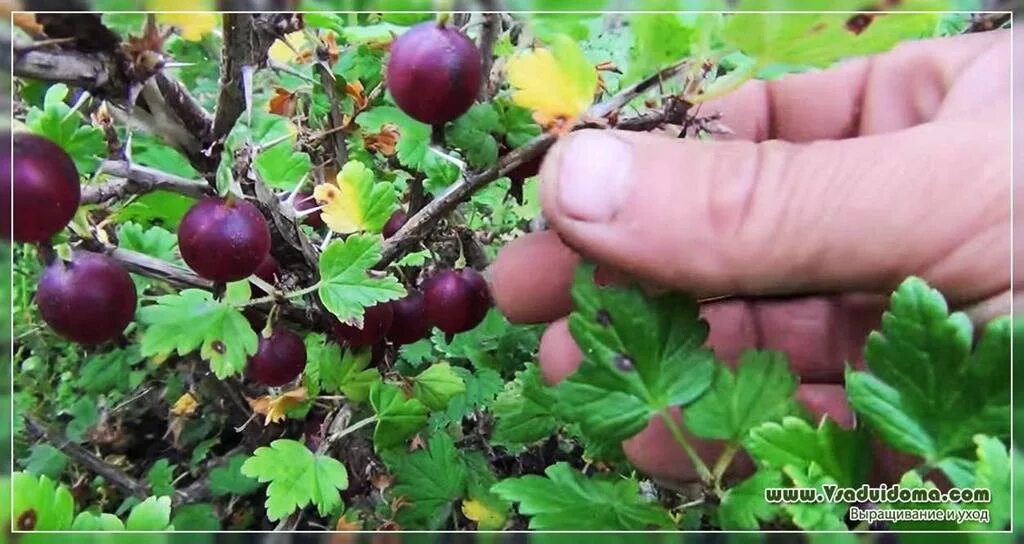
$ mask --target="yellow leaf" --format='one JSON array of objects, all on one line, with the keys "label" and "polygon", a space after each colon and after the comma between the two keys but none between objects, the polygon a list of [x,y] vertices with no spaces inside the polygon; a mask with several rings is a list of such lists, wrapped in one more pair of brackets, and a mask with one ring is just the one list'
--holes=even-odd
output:
[{"label": "yellow leaf", "polygon": [[280,63],[286,63],[297,60],[297,54],[307,42],[305,31],[297,31],[286,35],[283,40],[279,39],[274,42],[269,49],[268,54],[271,59]]},{"label": "yellow leaf", "polygon": [[321,216],[323,220],[335,233],[346,234],[369,229],[364,207],[372,204],[368,199],[372,198],[374,181],[372,171],[359,161],[348,161],[336,177],[337,185],[329,184],[321,184],[314,188],[313,196],[317,202],[323,206]]},{"label": "yellow leaf", "polygon": [[552,42],[552,49],[540,48],[520,54],[509,61],[506,69],[509,82],[515,90],[512,97],[516,104],[532,110],[537,121],[543,125],[564,124],[581,116],[592,103],[598,81],[598,71],[585,57],[578,43],[565,36],[557,36]]},{"label": "yellow leaf", "polygon": [[492,509],[490,505],[476,499],[464,500],[461,507],[464,515],[478,524],[478,529],[483,530],[496,530],[503,527],[506,520],[506,516],[504,512]]},{"label": "yellow leaf", "polygon": [[194,396],[190,393],[186,392],[178,398],[171,409],[171,414],[177,416],[189,416],[193,414],[198,407],[198,403]]},{"label": "yellow leaf", "polygon": [[[178,28],[183,39],[191,41],[199,41],[207,33],[211,32],[218,27],[219,23],[217,14],[213,13],[181,12],[183,13],[162,13],[155,15],[158,22]],[[177,1],[173,2],[167,1],[155,1],[151,0],[149,4],[166,4],[165,9],[177,9],[180,5]],[[151,9],[158,10],[161,9],[151,5]]]},{"label": "yellow leaf", "polygon": [[300,404],[307,399],[307,390],[303,386],[290,391],[286,392],[279,396],[273,397],[266,395],[253,399],[248,399],[250,406],[254,413],[265,415],[265,420],[264,425],[275,423],[284,419],[287,411]]}]

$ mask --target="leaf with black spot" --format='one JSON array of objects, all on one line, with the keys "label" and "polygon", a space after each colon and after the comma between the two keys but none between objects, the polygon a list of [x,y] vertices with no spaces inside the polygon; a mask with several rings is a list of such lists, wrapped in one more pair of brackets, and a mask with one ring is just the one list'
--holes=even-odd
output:
[{"label": "leaf with black spot", "polygon": [[210,362],[211,368],[217,377],[221,379],[240,373],[244,369],[248,356],[256,352],[259,338],[241,312],[226,302],[215,300],[209,292],[195,289],[187,289],[175,294],[162,296],[157,299],[155,304],[142,307],[137,314],[138,320],[146,327],[140,344],[143,357],[176,352],[180,355],[185,355],[198,349],[202,357]]},{"label": "leaf with black spot", "polygon": [[685,405],[692,402],[705,392],[711,383],[716,369],[713,354],[703,346],[708,333],[707,324],[698,317],[698,306],[692,298],[679,294],[648,297],[637,287],[597,286],[593,279],[593,265],[583,265],[577,269],[572,291],[575,308],[569,319],[570,331],[585,356],[579,369],[558,386],[558,412],[567,419],[578,423],[586,435],[603,437],[609,441],[619,441],[640,432],[652,416],[668,407]]}]

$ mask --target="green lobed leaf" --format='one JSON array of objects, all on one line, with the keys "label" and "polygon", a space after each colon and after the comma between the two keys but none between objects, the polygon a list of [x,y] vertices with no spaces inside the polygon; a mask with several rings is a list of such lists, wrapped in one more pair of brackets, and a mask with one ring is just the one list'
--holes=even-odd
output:
[{"label": "green lobed leaf", "polygon": [[229,458],[226,464],[211,470],[209,475],[210,491],[214,497],[229,495],[247,496],[259,489],[259,481],[242,474],[241,468],[247,459],[245,455],[238,454]]},{"label": "green lobed leaf", "polygon": [[451,145],[463,151],[470,166],[477,169],[492,165],[497,161],[498,153],[498,144],[493,134],[500,133],[503,127],[498,113],[491,103],[476,103],[467,112],[446,126],[446,141]]},{"label": "green lobed leaf", "polygon": [[195,289],[187,289],[178,293],[158,297],[155,304],[142,307],[138,312],[138,320],[147,327],[141,340],[141,351],[144,356],[167,354],[175,351],[182,356],[199,349],[202,357],[210,362],[213,371],[219,379],[238,374],[244,369],[248,356],[254,354],[258,347],[258,337],[240,311],[224,302],[214,300],[211,292]]},{"label": "green lobed leaf", "polygon": [[83,511],[76,516],[71,527],[71,531],[86,531],[109,532],[124,531],[125,527],[123,523],[117,516],[107,513],[95,513],[87,511]]},{"label": "green lobed leaf", "polygon": [[171,496],[175,493],[173,484],[174,478],[174,471],[168,459],[162,458],[155,462],[146,473],[146,478],[154,496]]},{"label": "green lobed leaf", "polygon": [[177,238],[175,234],[159,226],[151,226],[147,228],[134,222],[124,222],[118,226],[117,231],[118,246],[122,248],[135,251],[173,263],[180,264],[181,260],[178,254]]},{"label": "green lobed leaf", "polygon": [[221,531],[221,524],[220,520],[216,514],[212,504],[206,503],[200,503],[198,504],[189,504],[179,507],[174,513],[171,523],[177,531]]},{"label": "green lobed leaf", "polygon": [[291,142],[284,141],[263,150],[257,155],[254,161],[254,165],[263,182],[274,188],[289,191],[293,190],[302,179],[309,174],[312,168],[312,162],[308,153],[295,151]]},{"label": "green lobed leaf", "polygon": [[52,480],[57,480],[60,476],[66,467],[69,459],[61,450],[47,444],[40,443],[32,445],[29,449],[29,455],[20,462],[27,472],[47,477]]},{"label": "green lobed leaf", "polygon": [[268,519],[277,521],[289,515],[298,508],[302,508],[311,503],[315,504],[321,516],[325,516],[343,504],[339,491],[348,488],[348,477],[345,468],[339,461],[324,455],[316,455],[300,442],[286,438],[273,441],[269,447],[261,447],[241,466],[241,474],[268,484],[266,504]]},{"label": "green lobed leaf", "polygon": [[973,355],[971,351],[973,329],[966,315],[958,312],[950,314],[943,296],[918,278],[908,278],[893,294],[889,310],[883,315],[881,331],[872,332],[865,345],[865,358],[872,373],[847,370],[846,385],[850,404],[885,441],[897,449],[922,456],[929,462],[937,462],[947,455],[972,444],[974,433],[980,433],[998,437],[1008,436],[1010,428],[1010,317],[998,318],[988,325]]},{"label": "green lobed leaf", "polygon": [[125,522],[125,530],[130,531],[163,531],[174,530],[170,523],[171,505],[171,498],[166,497],[150,497],[133,507]]},{"label": "green lobed leaf", "polygon": [[[155,137],[144,134],[133,133],[131,140],[131,158],[133,162],[188,179],[199,180],[200,176],[185,156],[175,148]],[[206,183],[198,181],[196,183]]]},{"label": "green lobed leaf", "polygon": [[441,529],[451,514],[452,502],[464,496],[467,476],[466,469],[451,438],[446,433],[434,433],[429,439],[426,447],[411,453],[399,448],[383,452],[382,457],[395,478],[395,484],[391,489],[392,496],[403,496],[410,503],[397,512],[400,525],[419,527],[429,530]]},{"label": "green lobed leaf", "polygon": [[360,403],[367,400],[373,385],[380,382],[381,376],[378,368],[368,368],[372,362],[372,351],[368,349],[355,350],[349,349],[344,354],[337,368],[335,377],[337,389],[353,402]]},{"label": "green lobed leaf", "polygon": [[555,410],[557,399],[552,389],[542,383],[539,368],[533,364],[528,364],[524,370],[517,373],[515,379],[505,385],[505,389],[498,395],[491,407],[495,422],[491,440],[491,444],[509,447],[523,446],[546,438],[557,430],[558,422]]},{"label": "green lobed leaf", "polygon": [[379,237],[367,235],[353,235],[342,241],[333,241],[321,255],[319,261],[320,285],[318,292],[325,307],[341,321],[362,328],[364,309],[378,303],[398,299],[406,295],[405,287],[393,276],[374,277],[369,274],[371,268],[381,258],[381,248]]},{"label": "green lobed leaf", "polygon": [[592,477],[588,478],[565,463],[561,462],[545,468],[546,477],[532,475],[505,479],[492,486],[491,491],[506,501],[519,503],[518,512],[530,518],[529,528],[535,530],[633,530],[664,529],[672,527],[673,523],[667,512],[658,504],[647,500],[640,494],[637,482],[632,479]]},{"label": "green lobed leaf", "polygon": [[473,371],[460,367],[453,367],[453,371],[460,377],[465,384],[465,391],[452,397],[444,411],[436,411],[430,414],[430,428],[436,430],[441,429],[453,423],[459,422],[467,415],[475,410],[488,407],[501,389],[504,383],[500,374],[489,368],[484,367],[478,368]]},{"label": "green lobed leaf", "polygon": [[16,471],[12,476],[13,508],[11,512],[13,528],[24,531],[67,530],[71,525],[75,507],[73,497],[68,489],[45,476]]},{"label": "green lobed leaf", "polygon": [[630,52],[630,63],[629,68],[623,79],[627,84],[637,81],[672,63],[680,60],[688,54],[695,27],[684,23],[682,14],[676,13],[651,14],[650,13],[629,15],[629,24],[634,40]]},{"label": "green lobed leaf", "polygon": [[421,429],[426,422],[428,410],[420,400],[406,398],[404,394],[396,385],[376,381],[371,387],[370,394],[370,402],[376,414],[377,420],[373,436],[374,448],[379,452],[403,444],[405,440]]},{"label": "green lobed leaf", "polygon": [[973,440],[977,446],[976,453],[978,459],[973,487],[985,488],[991,491],[991,501],[986,504],[978,504],[979,507],[985,508],[989,511],[990,519],[989,524],[972,523],[976,529],[1003,530],[1008,527],[1011,518],[1010,511],[1012,492],[1010,477],[1012,472],[1011,467],[1010,453],[1006,446],[997,438],[980,435],[976,435]]},{"label": "green lobed leaf", "polygon": [[58,83],[49,87],[45,94],[43,110],[32,106],[27,115],[25,123],[29,130],[52,141],[62,148],[73,160],[80,175],[90,176],[98,167],[101,158],[106,152],[106,144],[101,130],[89,124],[82,124],[82,115],[78,112],[72,112],[70,107],[64,102],[70,90],[64,83]]},{"label": "green lobed leaf", "polygon": [[417,375],[413,380],[413,395],[431,410],[444,410],[452,398],[466,390],[466,384],[462,379],[453,369],[449,363],[436,363]]},{"label": "green lobed leaf", "polygon": [[[790,515],[793,522],[797,527],[809,531],[843,531],[848,530],[844,521],[844,516],[850,506],[845,503],[811,502],[807,503],[786,503],[781,507]],[[824,472],[823,467],[813,462],[805,466],[787,465],[782,470],[795,487],[821,489],[826,485],[836,485],[837,481]]]},{"label": "green lobed leaf", "polygon": [[811,463],[819,466],[823,474],[835,480],[839,485],[853,487],[866,481],[871,459],[864,457],[863,452],[868,450],[867,437],[863,431],[845,431],[826,416],[816,428],[804,420],[796,417],[785,417],[780,423],[767,422],[753,429],[744,443],[745,448],[754,460],[767,467],[783,470],[787,467],[793,467],[807,472]]},{"label": "green lobed leaf", "polygon": [[742,357],[735,375],[726,367],[719,368],[712,385],[702,397],[686,409],[685,424],[695,436],[737,442],[745,438],[749,431],[762,423],[780,419],[795,412],[794,396],[799,380],[791,373],[785,355],[777,352],[763,351],[747,351]]},{"label": "green lobed leaf", "polygon": [[[786,14],[740,13],[728,17],[720,35],[727,45],[755,58],[760,65],[775,63],[825,67],[843,58],[882,52],[907,39],[932,36],[940,17],[938,13],[894,14],[855,19],[856,13],[824,13]],[[741,11],[759,11],[772,4],[772,0],[747,0],[738,7]],[[802,10],[815,11],[843,9],[841,3],[830,1],[817,6],[801,6]],[[861,10],[865,7],[856,0],[845,2],[852,12]]]},{"label": "green lobed leaf", "polygon": [[585,357],[578,370],[557,387],[559,413],[578,423],[587,435],[605,437],[610,442],[618,442],[635,434],[645,427],[652,416],[672,406],[683,406],[697,399],[710,386],[717,366],[712,353],[703,346],[708,330],[707,324],[699,318],[696,301],[674,293],[649,299],[636,287],[599,287],[593,282],[593,265],[583,265],[577,269],[572,289],[575,311],[569,316],[569,329]]},{"label": "green lobed leaf", "polygon": [[781,472],[773,469],[761,469],[751,476],[730,488],[722,495],[721,502],[717,511],[719,527],[725,531],[746,530],[759,530],[761,521],[767,522],[773,520],[779,513],[781,507],[777,504],[770,503],[765,500],[765,489],[772,487],[781,487],[783,482]]}]

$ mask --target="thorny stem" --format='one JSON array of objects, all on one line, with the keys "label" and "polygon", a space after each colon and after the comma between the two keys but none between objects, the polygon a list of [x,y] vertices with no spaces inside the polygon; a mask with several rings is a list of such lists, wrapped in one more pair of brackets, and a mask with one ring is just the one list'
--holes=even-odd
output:
[{"label": "thorny stem", "polygon": [[660,410],[659,414],[669,429],[674,438],[684,450],[690,459],[702,481],[707,484],[712,483],[712,474],[704,462],[685,438],[680,427],[672,416],[668,408]]},{"label": "thorny stem", "polygon": [[298,298],[315,291],[322,285],[319,281],[316,284],[296,291],[284,293],[277,293],[263,297],[251,300],[242,305],[241,307],[245,307],[278,301],[282,299],[290,300],[291,299]]}]

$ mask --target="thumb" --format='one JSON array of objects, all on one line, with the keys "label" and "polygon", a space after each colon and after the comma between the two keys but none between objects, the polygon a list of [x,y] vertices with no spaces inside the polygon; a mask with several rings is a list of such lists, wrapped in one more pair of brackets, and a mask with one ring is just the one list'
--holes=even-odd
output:
[{"label": "thumb", "polygon": [[662,286],[690,291],[704,296],[891,289],[908,274],[921,275],[957,300],[975,300],[1005,290],[1009,284],[1008,254],[1010,181],[1002,122],[982,121],[923,125],[893,133],[851,139],[798,144],[785,142],[689,141],[644,133],[586,130],[563,137],[549,153],[541,170],[541,196],[545,217],[565,243],[589,259]]}]

